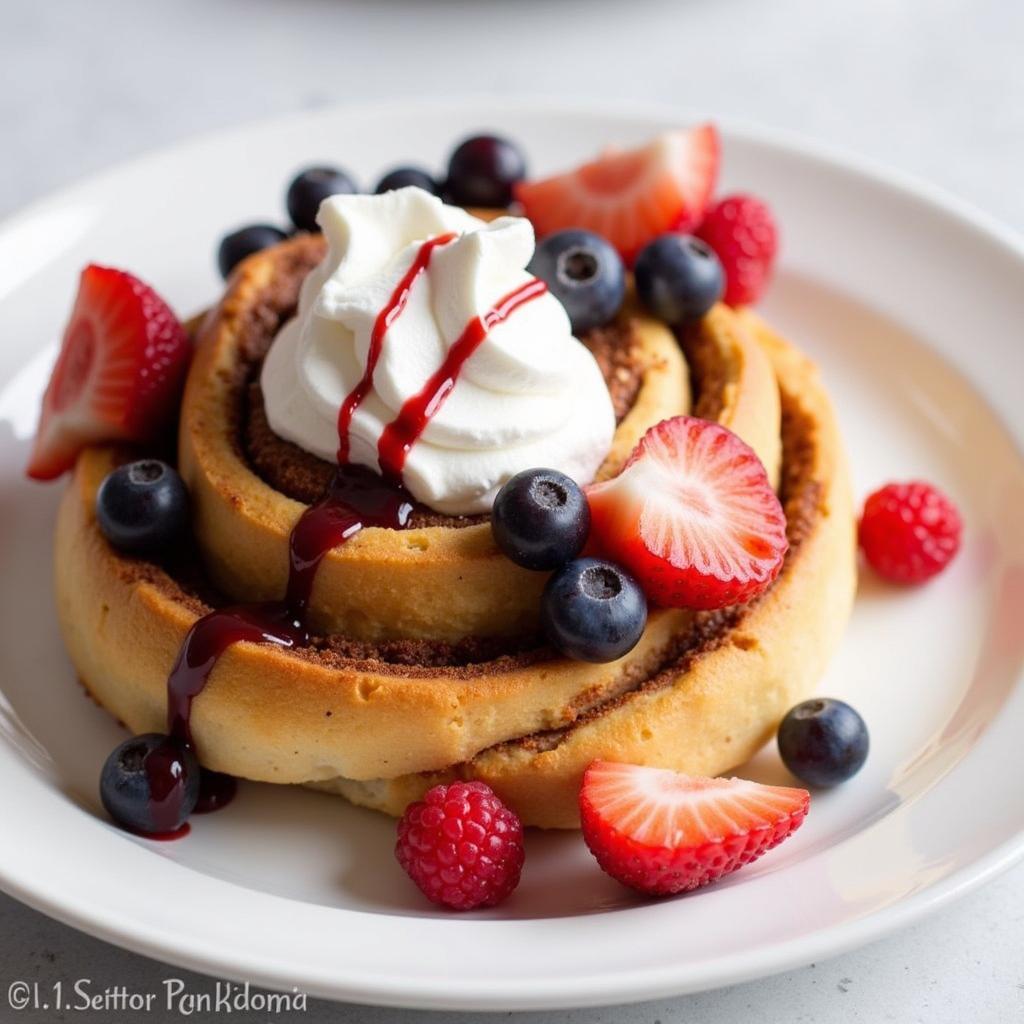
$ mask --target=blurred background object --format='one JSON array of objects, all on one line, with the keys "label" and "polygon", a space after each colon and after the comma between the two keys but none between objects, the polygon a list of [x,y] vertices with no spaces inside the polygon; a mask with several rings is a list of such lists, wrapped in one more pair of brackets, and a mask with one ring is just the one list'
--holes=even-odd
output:
[{"label": "blurred background object", "polygon": [[1017,0],[584,0],[186,0],[135,4],[126,0],[46,0],[45,4],[6,1],[0,14],[0,121],[5,159],[0,160],[0,215],[36,196],[124,158],[193,135],[254,119],[337,103],[374,101],[409,95],[536,94],[567,99],[668,105],[685,114],[725,117],[793,130],[921,174],[1024,227],[1024,190],[1013,186],[1024,163],[1024,78],[1018,60],[1024,40],[1024,4]]}]

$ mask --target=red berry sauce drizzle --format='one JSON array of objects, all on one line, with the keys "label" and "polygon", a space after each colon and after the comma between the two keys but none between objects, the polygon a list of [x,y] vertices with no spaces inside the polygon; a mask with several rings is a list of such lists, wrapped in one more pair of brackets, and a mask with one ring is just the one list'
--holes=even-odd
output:
[{"label": "red berry sauce drizzle", "polygon": [[[288,584],[283,601],[232,606],[214,611],[199,619],[188,633],[169,676],[167,686],[168,730],[174,741],[152,751],[145,763],[153,799],[150,808],[155,824],[168,823],[169,827],[147,838],[173,839],[188,833],[188,824],[174,831],[186,792],[179,762],[169,754],[179,744],[193,746],[190,717],[193,699],[202,692],[219,657],[234,643],[245,641],[289,648],[308,642],[306,623],[314,577],[325,555],[367,527],[403,529],[414,507],[401,481],[407,455],[454,387],[463,366],[495,326],[505,321],[516,309],[547,291],[543,282],[533,278],[505,296],[481,316],[474,318],[451,346],[445,359],[420,392],[406,400],[394,421],[385,428],[377,446],[382,475],[349,463],[349,433],[353,415],[370,390],[387,331],[404,309],[414,283],[428,267],[433,251],[457,237],[450,233],[425,241],[374,323],[365,373],[339,409],[338,469],[325,496],[301,515],[290,535]],[[197,813],[219,810],[233,798],[237,782],[230,776],[203,769]]]},{"label": "red berry sauce drizzle", "polygon": [[427,240],[420,248],[411,265],[399,282],[386,306],[378,314],[372,330],[366,365],[363,376],[339,407],[338,424],[339,445],[337,456],[338,465],[344,466],[349,463],[350,445],[349,440],[351,423],[355,412],[372,388],[374,373],[381,354],[386,333],[390,326],[403,312],[414,284],[427,268],[435,249],[452,241],[456,236],[453,232]]},{"label": "red berry sauce drizzle", "polygon": [[404,403],[396,418],[386,426],[378,442],[378,459],[383,476],[400,483],[408,453],[453,389],[463,367],[494,327],[503,322],[517,309],[547,291],[545,283],[539,279],[534,278],[506,295],[480,317],[475,317],[451,346],[441,366],[431,375],[423,389]]}]

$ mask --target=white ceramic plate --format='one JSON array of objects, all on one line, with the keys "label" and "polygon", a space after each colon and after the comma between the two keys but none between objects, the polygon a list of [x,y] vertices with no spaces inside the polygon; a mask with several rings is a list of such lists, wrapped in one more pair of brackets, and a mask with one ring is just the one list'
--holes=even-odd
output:
[{"label": "white ceramic plate", "polygon": [[[21,476],[39,398],[81,265],[93,260],[129,268],[157,286],[183,314],[207,305],[219,292],[212,253],[222,231],[252,219],[280,220],[282,187],[295,167],[314,160],[340,161],[368,182],[386,166],[409,159],[438,165],[457,136],[493,126],[522,141],[537,172],[571,165],[611,142],[639,141],[674,120],[669,116],[476,102],[345,108],[224,133],[125,166],[38,204],[0,229],[0,551],[0,773],[0,883],[17,897],[86,931],[146,954],[211,973],[346,1000],[434,1008],[527,1009],[640,1000],[743,980],[834,954],[903,924],[1005,868],[1024,848],[1024,692],[1018,684],[1024,652],[1024,493],[1021,323],[1024,319],[1024,253],[1020,241],[930,189],[775,136],[743,129],[725,131],[724,189],[751,188],[771,200],[784,230],[784,264],[763,311],[820,363],[836,401],[860,494],[891,478],[926,477],[949,490],[968,523],[964,550],[950,571],[925,589],[899,592],[865,577],[847,638],[820,689],[854,702],[872,728],[872,757],[857,779],[815,799],[807,825],[781,848],[723,883],[681,899],[639,902],[599,872],[576,835],[530,835],[525,881],[504,908],[460,917],[429,910],[392,860],[393,822],[312,792],[248,784],[225,812],[197,819],[187,840],[161,844],[132,838],[110,825],[100,810],[95,785],[103,759],[123,734],[77,688],[51,611],[50,540],[58,488],[30,485]],[[785,778],[774,752],[766,750],[746,772],[767,781]]]}]

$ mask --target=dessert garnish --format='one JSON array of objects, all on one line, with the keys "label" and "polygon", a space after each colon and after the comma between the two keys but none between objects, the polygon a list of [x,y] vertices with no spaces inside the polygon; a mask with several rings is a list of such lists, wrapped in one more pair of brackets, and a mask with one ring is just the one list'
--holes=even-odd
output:
[{"label": "dessert garnish", "polygon": [[747,865],[788,837],[802,824],[809,807],[809,794],[802,789],[765,785],[746,780],[689,776],[664,769],[599,761],[587,768],[580,795],[583,837],[602,869],[622,883],[648,895],[669,895],[693,890]]},{"label": "dessert garnish", "polygon": [[508,207],[512,201],[514,187],[526,177],[526,163],[524,155],[518,146],[504,137],[486,134],[469,137],[459,144],[450,156],[444,190],[447,201],[465,207],[500,209]]},{"label": "dessert garnish", "polygon": [[346,171],[330,166],[309,167],[298,173],[289,184],[286,195],[286,204],[289,216],[295,227],[300,230],[315,232],[319,230],[318,211],[323,201],[333,195],[353,194],[359,191],[351,176]]},{"label": "dessert garnish", "polygon": [[126,829],[150,839],[177,839],[188,833],[187,820],[199,800],[202,773],[194,751],[164,734],[148,733],[131,737],[119,745],[108,757],[101,772],[100,793],[102,803],[112,818]]},{"label": "dessert garnish", "polygon": [[96,497],[96,514],[99,527],[105,538],[116,548],[127,553],[160,555],[187,535],[189,528],[189,506],[186,486],[175,469],[158,459],[145,459],[119,466],[103,480]]},{"label": "dessert garnish", "polygon": [[515,187],[515,196],[542,238],[566,228],[585,228],[612,242],[627,263],[631,263],[642,247],[659,235],[671,231],[689,233],[699,225],[713,193],[718,174],[720,145],[716,128],[709,123],[695,128],[663,133],[643,147],[627,150],[614,150],[571,171],[542,180],[524,181]]},{"label": "dessert garnish", "polygon": [[586,489],[591,512],[591,540],[596,549],[619,562],[635,575],[651,600],[663,606],[711,609],[747,601],[766,589],[777,576],[788,548],[785,515],[763,467],[753,450],[725,427],[693,417],[675,417],[648,430],[619,476]]},{"label": "dessert garnish", "polygon": [[373,190],[376,195],[406,187],[416,187],[435,195],[440,194],[440,185],[430,172],[416,166],[404,166],[394,168],[383,175]]},{"label": "dessert garnish", "polygon": [[834,786],[851,778],[861,769],[868,755],[869,739],[867,727],[861,715],[847,703],[833,698],[813,698],[797,705],[788,712],[780,724],[777,737],[779,753],[787,768],[802,781],[814,787],[823,788]]},{"label": "dessert garnish", "polygon": [[268,224],[253,224],[238,229],[224,236],[218,246],[217,261],[219,272],[226,279],[234,268],[248,256],[283,241],[287,236],[283,230]]},{"label": "dessert garnish", "polygon": [[585,497],[579,486],[566,475],[553,470],[536,469],[522,471],[510,479],[499,492],[492,508],[492,532],[497,545],[509,559],[527,569],[545,571],[557,569],[577,556],[586,542],[590,526],[590,511]]},{"label": "dessert garnish", "polygon": [[725,272],[724,301],[733,306],[751,304],[759,300],[770,282],[778,249],[778,231],[773,214],[765,202],[748,194],[736,194],[721,199],[709,209],[697,233],[718,255]]},{"label": "dessert garnish", "polygon": [[169,307],[148,285],[124,271],[89,264],[83,271],[74,307],[64,334],[61,349],[43,398],[41,416],[27,474],[38,480],[56,479],[72,467],[79,452],[88,444],[113,440],[143,442],[155,440],[174,418],[192,349],[183,328]]},{"label": "dessert garnish", "polygon": [[637,293],[644,304],[655,316],[672,325],[682,327],[699,321],[722,297],[724,286],[724,274],[717,256],[705,243],[694,237],[675,233],[667,233],[657,237],[643,248],[637,258],[634,269]]},{"label": "dessert garnish", "polygon": [[518,885],[524,860],[523,831],[519,819],[485,783],[470,781],[435,786],[427,792],[422,800],[411,803],[398,823],[395,852],[398,861],[424,895],[434,903],[456,910],[468,910],[496,905],[506,899]]},{"label": "dessert garnish", "polygon": [[639,583],[620,566],[602,559],[585,557],[570,562],[553,574],[546,584],[541,603],[541,621],[546,637],[554,648],[565,657],[596,663],[614,661],[632,650],[642,636],[647,620],[647,601]]},{"label": "dessert garnish", "polygon": [[597,663],[613,661],[628,653],[639,641],[647,621],[647,600],[638,582],[618,565],[597,558],[576,558],[588,540],[591,519],[588,501],[579,486],[565,475],[551,470],[540,469],[520,472],[501,488],[493,505],[491,527],[496,544],[508,558],[527,569],[554,572],[545,586],[540,607],[541,626],[550,644],[565,657]]},{"label": "dessert garnish", "polygon": [[859,543],[869,564],[880,576],[894,583],[907,584],[923,583],[940,572],[952,561],[959,549],[963,523],[955,504],[937,487],[920,480],[907,483],[891,483],[872,493],[866,500],[859,526]]},{"label": "dessert garnish", "polygon": [[546,282],[553,295],[561,302],[569,317],[573,333],[580,338],[586,331],[609,324],[620,311],[626,292],[626,272],[618,252],[606,240],[591,232],[578,229],[567,229],[548,236],[539,243],[527,270]]},{"label": "dessert garnish", "polygon": [[588,540],[591,518],[588,501],[580,487],[566,475],[550,470],[540,469],[520,472],[501,488],[493,505],[491,526],[496,545],[515,563],[532,570],[545,571],[555,570],[544,587],[540,610],[541,626],[550,644],[565,657],[597,663],[611,662],[627,654],[639,641],[647,621],[647,601],[643,591],[632,575],[614,563],[598,558],[576,558]]}]

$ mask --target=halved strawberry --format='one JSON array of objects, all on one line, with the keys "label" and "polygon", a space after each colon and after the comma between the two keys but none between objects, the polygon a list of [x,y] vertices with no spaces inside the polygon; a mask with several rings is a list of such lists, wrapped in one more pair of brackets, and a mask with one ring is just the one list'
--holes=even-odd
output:
[{"label": "halved strawberry", "polygon": [[166,303],[146,284],[124,271],[89,264],[82,272],[78,294],[42,404],[41,418],[26,474],[38,480],[52,480],[72,467],[80,450],[88,444],[106,440],[149,441],[157,436],[174,414],[192,350],[185,331]]},{"label": "halved strawberry", "polygon": [[625,260],[630,264],[641,248],[658,235],[668,231],[690,232],[701,222],[714,190],[719,166],[720,146],[717,130],[711,123],[688,130],[665,132],[641,148],[623,151],[612,151],[572,171],[538,181],[520,182],[513,191],[540,238],[564,228],[586,228],[603,236],[615,245]]},{"label": "halved strawberry", "polygon": [[721,425],[689,416],[679,416],[659,423],[645,434],[618,477],[586,488],[591,514],[591,541],[596,551],[625,566],[637,577],[650,599],[663,606],[711,609],[747,601],[768,587],[777,576],[788,548],[785,516],[757,454],[738,437]]},{"label": "halved strawberry", "polygon": [[664,769],[595,760],[586,771],[580,795],[580,809],[584,839],[602,868],[621,883],[650,895],[668,895],[696,889],[746,865],[784,840],[799,827],[808,812],[810,798],[807,790],[765,785],[746,780],[691,776]]}]

